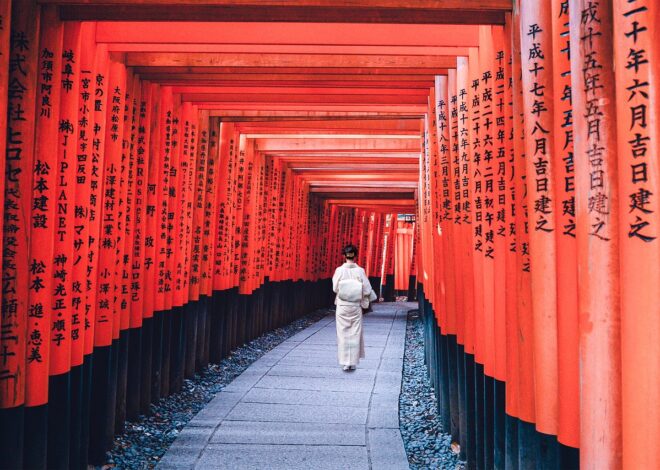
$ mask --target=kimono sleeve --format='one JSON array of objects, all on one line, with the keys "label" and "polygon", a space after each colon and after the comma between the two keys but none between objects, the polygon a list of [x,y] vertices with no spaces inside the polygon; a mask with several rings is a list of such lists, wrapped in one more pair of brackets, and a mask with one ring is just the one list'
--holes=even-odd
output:
[{"label": "kimono sleeve", "polygon": [[332,279],[333,288],[333,292],[338,293],[338,288],[339,290],[338,284],[340,280],[341,276],[341,267],[338,267],[335,271],[335,272]]},{"label": "kimono sleeve", "polygon": [[364,269],[360,267],[360,274],[363,287],[362,289],[363,295],[363,297],[369,297],[372,291],[372,287]]}]

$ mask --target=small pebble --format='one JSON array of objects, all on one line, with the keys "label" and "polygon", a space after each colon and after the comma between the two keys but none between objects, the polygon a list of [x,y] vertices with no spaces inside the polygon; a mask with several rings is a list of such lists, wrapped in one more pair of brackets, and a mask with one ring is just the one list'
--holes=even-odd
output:
[{"label": "small pebble", "polygon": [[431,386],[425,361],[424,344],[424,328],[422,319],[416,311],[412,311],[408,316],[406,335],[402,389],[399,401],[399,411],[400,429],[411,470],[434,469],[450,469],[463,470],[465,464],[451,448],[451,436],[445,433],[440,420],[436,397]]}]

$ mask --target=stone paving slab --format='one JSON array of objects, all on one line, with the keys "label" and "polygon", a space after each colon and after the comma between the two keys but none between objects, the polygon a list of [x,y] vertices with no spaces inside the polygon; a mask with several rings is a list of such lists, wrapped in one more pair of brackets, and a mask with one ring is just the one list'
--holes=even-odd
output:
[{"label": "stone paving slab", "polygon": [[325,378],[330,377],[337,380],[354,380],[355,378],[373,380],[376,375],[377,369],[368,369],[360,368],[348,374],[340,368],[336,366],[312,366],[282,365],[278,365],[270,369],[266,375],[297,377],[310,377]]},{"label": "stone paving slab", "polygon": [[312,405],[259,403],[238,403],[224,419],[235,421],[254,421],[277,422],[285,423],[290,422],[319,423],[352,424],[366,424],[368,408],[327,406]]},{"label": "stone paving slab", "polygon": [[343,372],[337,362],[336,333],[334,316],[328,316],[285,341],[256,361],[212,400],[183,430],[158,465],[159,469],[379,469],[401,469],[409,468],[398,424],[398,402],[401,384],[407,310],[418,308],[414,303],[379,303],[364,319],[366,355],[355,372]]},{"label": "stone paving slab", "polygon": [[280,445],[228,444],[212,444],[207,447],[196,464],[195,469],[261,470],[265,469],[274,470],[330,470],[368,468],[368,458],[365,446],[332,446]]},{"label": "stone paving slab", "polygon": [[374,385],[373,379],[366,379],[344,380],[340,381],[333,378],[323,377],[295,377],[273,376],[264,376],[255,384],[261,388],[280,388],[294,390],[307,390],[359,392],[370,392]]},{"label": "stone paving slab", "polygon": [[[336,353],[335,355],[317,356],[288,356],[280,360],[277,364],[298,365],[319,365],[338,366]],[[360,359],[360,368],[379,368],[380,360],[370,359],[368,357],[365,359]]]},{"label": "stone paving slab", "polygon": [[398,426],[396,429],[386,429],[372,428],[368,429],[368,445],[371,464],[371,468],[376,469],[399,470],[407,470],[409,466]]},{"label": "stone paving slab", "polygon": [[250,444],[329,445],[340,445],[365,446],[367,441],[363,425],[354,425],[330,423],[294,423],[246,421],[223,421],[209,441],[213,444],[222,443]]},{"label": "stone paving slab", "polygon": [[[312,347],[305,347],[301,346],[290,351],[285,357],[294,357],[314,355],[318,357],[327,357],[336,359],[337,355],[336,351],[334,349],[336,346],[336,338],[333,344],[316,344]],[[371,343],[369,346],[365,346],[365,353],[366,357],[369,357],[369,353],[376,355],[381,353],[386,345],[384,342],[379,346]],[[332,350],[328,350],[329,348],[333,348]]]},{"label": "stone paving slab", "polygon": [[[371,428],[399,428],[399,420],[398,416],[399,398],[399,394],[373,394],[369,408],[369,411],[367,425]],[[397,410],[397,413],[392,413],[392,409]]]},{"label": "stone paving slab", "polygon": [[267,389],[255,387],[246,393],[242,398],[242,402],[296,404],[301,404],[316,405],[322,402],[325,406],[364,407],[368,407],[371,396],[369,392],[362,393],[350,392],[322,391],[298,390],[276,389]]}]

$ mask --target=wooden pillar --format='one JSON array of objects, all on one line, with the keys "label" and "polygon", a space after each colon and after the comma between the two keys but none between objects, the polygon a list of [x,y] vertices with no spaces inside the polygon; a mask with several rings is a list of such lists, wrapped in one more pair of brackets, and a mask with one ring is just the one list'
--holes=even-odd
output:
[{"label": "wooden pillar", "polygon": [[[160,134],[160,112],[161,108],[160,91],[160,85],[148,83],[149,89],[148,95],[147,111],[145,115],[143,125],[148,127],[148,139],[145,138],[145,152],[148,152],[149,157],[147,175],[144,246],[144,259],[142,289],[143,295],[142,306],[145,318],[152,318],[154,311],[154,298],[155,290],[153,286],[155,281],[156,245],[155,239],[158,228],[157,220],[158,176],[159,162],[156,157],[159,153],[161,135]],[[154,329],[156,323],[154,319]]]},{"label": "wooden pillar", "polygon": [[79,73],[75,78],[78,88],[78,105],[76,118],[78,129],[76,134],[77,144],[75,148],[76,159],[74,165],[75,178],[74,197],[75,201],[73,227],[74,234],[72,256],[72,318],[79,317],[83,335],[79,340],[72,339],[72,365],[78,378],[72,380],[72,388],[79,398],[79,417],[72,413],[72,429],[80,424],[80,437],[79,444],[72,435],[70,455],[70,465],[77,468],[87,462],[90,433],[90,413],[92,366],[92,355],[94,347],[95,303],[90,296],[93,284],[88,278],[88,270],[91,266],[90,258],[96,250],[91,249],[90,238],[92,229],[98,224],[98,215],[91,199],[92,191],[93,166],[97,166],[97,158],[93,156],[94,126],[95,122],[94,103],[94,78],[96,47],[94,40],[96,27],[94,23],[80,24],[80,38],[77,56],[79,60]]},{"label": "wooden pillar", "polygon": [[151,323],[145,320],[144,304],[145,250],[144,242],[146,235],[146,218],[149,162],[150,114],[151,87],[149,83],[141,81],[139,95],[134,95],[137,105],[135,119],[137,127],[134,162],[132,194],[131,225],[132,238],[128,248],[131,254],[130,277],[130,318],[129,325],[131,330],[130,355],[136,359],[129,362],[127,387],[130,392],[127,398],[127,419],[132,420],[138,416],[142,405],[141,401],[150,383],[143,378],[151,373]]},{"label": "wooden pillar", "polygon": [[516,266],[517,274],[516,283],[517,303],[516,308],[517,328],[516,333],[519,363],[518,386],[518,437],[519,469],[534,468],[532,444],[528,430],[533,428],[536,407],[534,387],[534,356],[533,347],[534,327],[531,300],[532,295],[529,242],[529,215],[531,200],[529,196],[526,159],[526,137],[525,127],[526,115],[523,102],[522,66],[528,62],[522,60],[520,25],[520,11],[517,7],[512,14],[512,86],[514,172],[517,176],[515,181],[516,241]]},{"label": "wooden pillar", "polygon": [[[9,52],[8,96],[4,196],[2,321],[2,332],[0,340],[0,459],[9,467],[23,467],[23,426],[26,383],[27,358],[25,354],[29,319],[28,306],[29,266],[27,262],[30,243],[32,171],[34,155],[35,107],[38,59],[39,10],[33,0],[20,5],[14,2],[11,14],[11,38]],[[48,342],[47,325],[43,325],[44,346],[41,355],[47,356]],[[41,386],[47,387],[47,362],[42,362],[40,376],[44,377]],[[7,22],[2,23],[6,29],[10,23],[7,14]],[[4,15],[8,13],[7,8],[3,8]]]},{"label": "wooden pillar", "polygon": [[521,47],[523,99],[525,117],[527,188],[529,200],[529,244],[531,261],[532,307],[534,323],[534,348],[536,411],[536,429],[545,434],[557,434],[557,403],[558,399],[557,380],[557,313],[556,246],[555,233],[557,229],[553,156],[554,150],[553,82],[552,78],[553,64],[551,6],[548,0],[537,4],[521,3]]},{"label": "wooden pillar", "polygon": [[[37,124],[33,178],[30,262],[30,283],[29,310],[42,309],[44,319],[33,319],[35,328],[28,331],[28,375],[26,379],[26,406],[34,397],[31,392],[33,378],[37,387],[41,386],[40,379],[30,374],[30,349],[40,342],[31,332],[40,330],[39,323],[43,325],[43,339],[49,339],[50,351],[45,360],[49,365],[49,384],[42,390],[43,395],[37,405],[52,401],[54,406],[45,411],[48,416],[48,428],[44,437],[48,440],[47,453],[47,466],[51,468],[67,468],[69,464],[70,383],[69,378],[71,355],[71,314],[66,301],[66,260],[60,256],[54,257],[56,235],[61,235],[57,218],[67,211],[67,202],[59,187],[59,148],[56,153],[51,150],[58,147],[60,123],[60,90],[58,73],[62,68],[62,51],[63,29],[55,8],[42,7],[41,25],[38,66],[40,71],[37,87]],[[40,427],[29,429],[26,422],[26,439],[39,440]],[[30,453],[26,445],[26,464],[30,459]]]},{"label": "wooden pillar", "polygon": [[[505,107],[506,161],[506,186],[508,198],[505,205],[506,233],[505,263],[506,287],[506,357],[506,400],[505,409],[508,416],[507,421],[514,430],[518,413],[519,361],[518,346],[517,297],[518,267],[516,261],[517,254],[519,250],[516,219],[518,215],[516,198],[523,196],[516,192],[516,182],[519,176],[516,172],[516,162],[513,99],[514,85],[512,43],[512,35],[519,33],[513,30],[511,15],[507,15],[504,50],[505,54],[505,64],[511,64],[504,68],[505,76]],[[517,450],[517,440],[509,437],[506,442],[510,447],[511,451],[507,451],[507,460],[511,459],[508,465],[510,467],[517,465],[517,456],[511,456],[513,450]],[[516,59],[520,64],[520,55]]]},{"label": "wooden pillar", "polygon": [[154,134],[154,114],[158,112],[157,86],[147,82],[142,82],[138,142],[138,155],[143,155],[143,161],[139,161],[138,172],[142,165],[142,177],[138,178],[136,192],[135,232],[133,252],[134,262],[132,272],[132,287],[131,312],[141,316],[141,320],[132,316],[132,325],[141,325],[141,367],[139,411],[147,414],[151,398],[153,363],[153,342],[154,324],[152,304],[152,290],[149,286],[149,279],[153,280],[153,225],[155,221],[155,186],[154,181],[156,169],[155,156],[151,151],[153,138],[157,138]]},{"label": "wooden pillar", "polygon": [[572,105],[568,2],[552,2],[552,24],[553,62],[554,152],[551,164],[554,169],[556,225],[555,229],[557,265],[557,334],[558,372],[558,439],[563,445],[579,448],[579,330],[574,326],[578,324],[578,297],[576,228],[575,209],[575,159],[573,149],[573,120],[576,114]]},{"label": "wooden pillar", "polygon": [[123,115],[118,128],[122,135],[119,180],[115,266],[115,308],[119,311],[118,354],[116,415],[115,416],[115,433],[122,433],[127,414],[128,376],[131,359],[131,335],[130,326],[131,304],[129,295],[130,289],[129,284],[130,278],[129,274],[131,255],[129,246],[132,241],[132,221],[131,216],[133,200],[134,168],[134,143],[136,136],[137,126],[134,120],[137,104],[135,94],[139,99],[140,87],[139,80],[131,71],[127,69],[123,100]]},{"label": "wooden pillar", "polygon": [[85,263],[79,253],[82,245],[79,240],[76,211],[76,195],[78,188],[76,173],[80,131],[79,110],[82,103],[80,92],[80,85],[82,53],[81,47],[82,27],[80,23],[65,24],[64,32],[62,64],[60,76],[61,99],[60,106],[58,172],[57,188],[58,192],[56,218],[57,235],[55,239],[54,260],[60,260],[58,280],[61,287],[59,298],[62,304],[71,306],[70,321],[71,348],[70,353],[70,384],[71,396],[70,423],[68,455],[68,465],[72,468],[80,467],[82,442],[84,438],[83,429],[83,417],[85,410],[83,392],[86,388],[84,381],[84,350],[86,331],[84,303],[81,278],[76,275],[76,265]]},{"label": "wooden pillar", "polygon": [[612,2],[608,0],[596,3],[583,0],[570,0],[571,77],[573,93],[573,108],[583,114],[574,120],[574,141],[575,155],[584,156],[575,161],[576,199],[576,228],[578,260],[580,352],[580,430],[581,466],[586,469],[606,469],[621,468],[621,374],[619,238],[619,201],[617,165],[617,146],[614,72],[609,64],[613,64],[612,35]]},{"label": "wooden pillar", "polygon": [[[123,113],[123,93],[125,81],[125,69],[122,64],[115,62],[110,63],[105,47],[100,45],[96,49],[95,74],[93,81],[94,96],[93,101],[95,118],[92,149],[92,162],[90,182],[91,188],[90,203],[94,205],[93,210],[94,226],[90,228],[90,265],[92,269],[88,270],[91,290],[90,300],[95,305],[94,362],[92,386],[89,459],[94,463],[102,463],[105,459],[105,452],[111,447],[115,424],[116,386],[118,352],[113,344],[119,333],[119,314],[114,308],[114,301],[116,246],[116,214],[115,210],[118,166],[121,158],[121,142],[118,130],[113,128],[115,111]],[[113,109],[115,100],[120,100],[119,110]],[[119,94],[115,94],[117,86],[121,89]]]},{"label": "wooden pillar", "polygon": [[[0,33],[0,70],[5,71],[9,70],[11,25],[11,10],[12,4],[11,0],[2,0],[0,3]],[[8,95],[9,73],[2,73],[0,76],[0,90],[3,90],[0,94],[0,148],[6,148],[7,126],[7,113]],[[5,183],[4,178],[0,178],[0,194],[4,202]],[[4,159],[0,159],[0,175],[5,175],[5,163]],[[0,231],[1,231],[4,221],[0,219]]]},{"label": "wooden pillar", "polygon": [[660,329],[660,269],[660,241],[658,237],[660,227],[658,199],[660,140],[659,102],[660,78],[660,8],[656,2],[646,0],[620,1],[613,2],[613,17],[614,27],[612,43],[615,61],[618,167],[620,260],[621,292],[622,436],[623,468],[660,468],[660,348],[657,340]]}]

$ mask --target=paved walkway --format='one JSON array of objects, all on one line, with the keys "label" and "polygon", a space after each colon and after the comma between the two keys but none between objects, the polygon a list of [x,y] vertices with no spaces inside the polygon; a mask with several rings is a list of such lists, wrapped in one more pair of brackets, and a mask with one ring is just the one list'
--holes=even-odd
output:
[{"label": "paved walkway", "polygon": [[337,362],[334,316],[329,316],[295,335],[260,358],[214,398],[182,431],[161,461],[159,469],[408,469],[408,464],[399,429],[398,402],[401,384],[407,310],[417,306],[410,303],[385,303],[375,305],[374,311],[364,317],[366,357],[354,372],[343,372]]}]

